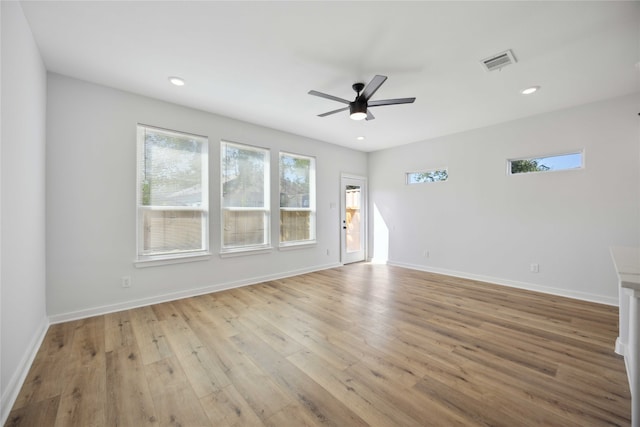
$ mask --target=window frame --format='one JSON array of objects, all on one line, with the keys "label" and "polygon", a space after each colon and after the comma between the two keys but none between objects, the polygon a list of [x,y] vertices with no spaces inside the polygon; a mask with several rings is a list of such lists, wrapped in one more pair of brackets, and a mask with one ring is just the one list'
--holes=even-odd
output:
[{"label": "window frame", "polygon": [[[529,175],[533,174],[548,173],[563,172],[584,170],[586,168],[585,157],[585,149],[578,149],[580,150],[575,150],[549,154],[544,155],[528,156],[513,158],[508,158],[506,161],[506,174],[510,176]],[[574,155],[579,153],[580,157],[580,166],[570,168],[527,171],[512,173],[512,162],[525,160],[529,161],[570,155]]]},{"label": "window frame", "polygon": [[[208,137],[201,135],[138,123],[136,131],[136,258],[134,263],[135,267],[145,267],[157,265],[205,260],[210,258],[209,246],[209,192]],[[142,167],[145,154],[146,135],[147,131],[165,134],[175,137],[195,140],[201,144],[200,156],[201,166],[201,206],[176,206],[142,205],[142,184],[145,175]],[[181,211],[200,212],[202,224],[200,230],[202,246],[198,249],[166,251],[155,253],[144,253],[145,229],[144,224],[144,213],[149,211],[177,212]]]},{"label": "window frame", "polygon": [[[267,148],[225,140],[220,140],[220,216],[220,256],[248,253],[254,252],[259,253],[272,248],[271,241],[271,199],[270,192],[271,186],[270,182],[271,176],[270,170],[271,160],[271,151]],[[222,176],[224,167],[223,166],[225,156],[224,152],[226,146],[234,146],[241,149],[258,152],[263,152],[264,158],[263,207],[224,207],[224,181]],[[225,234],[225,211],[234,211],[253,212],[260,211],[264,212],[264,243],[258,244],[250,244],[239,246],[225,246],[224,240]]]},{"label": "window frame", "polygon": [[[287,151],[280,151],[278,157],[278,184],[279,230],[278,236],[279,242],[279,249],[284,250],[302,246],[315,245],[317,242],[317,226],[316,191],[316,180],[317,162],[314,156],[305,155],[294,153]],[[283,156],[308,160],[310,161],[309,170],[309,207],[283,207],[281,198],[282,192],[281,167],[281,160]],[[282,241],[282,212],[310,212],[309,221],[309,239],[300,240]]]}]

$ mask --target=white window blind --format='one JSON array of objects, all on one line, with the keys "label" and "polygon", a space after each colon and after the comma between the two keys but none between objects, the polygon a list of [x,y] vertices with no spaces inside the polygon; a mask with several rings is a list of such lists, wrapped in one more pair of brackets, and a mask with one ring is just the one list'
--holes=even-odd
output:
[{"label": "white window blind", "polygon": [[314,242],[316,238],[316,232],[315,167],[315,158],[282,152],[280,156],[280,245],[282,246]]},{"label": "white window blind", "polygon": [[208,251],[208,143],[207,138],[138,124],[137,187],[137,221],[138,225],[137,252],[139,260],[163,259],[191,255],[199,255]]},{"label": "white window blind", "polygon": [[270,209],[269,150],[246,145],[222,141],[221,146],[221,180],[222,252],[231,252],[267,248],[270,244]]}]

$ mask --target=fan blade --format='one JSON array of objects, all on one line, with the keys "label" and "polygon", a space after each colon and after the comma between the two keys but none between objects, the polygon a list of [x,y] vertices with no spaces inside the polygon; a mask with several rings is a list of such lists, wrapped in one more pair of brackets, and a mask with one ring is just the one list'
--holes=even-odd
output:
[{"label": "fan blade", "polygon": [[415,96],[414,98],[402,98],[394,99],[380,100],[372,101],[368,102],[368,107],[383,106],[387,105],[404,104],[412,103],[416,100]]},{"label": "fan blade", "polygon": [[367,121],[375,119],[375,117],[368,109],[367,111],[367,115],[366,119]]},{"label": "fan blade", "polygon": [[318,117],[323,117],[340,112],[344,111],[349,109],[349,107],[345,107],[343,108],[342,108],[324,113],[323,114],[319,114]]},{"label": "fan blade", "polygon": [[313,90],[312,90],[308,92],[308,94],[328,99],[332,100],[346,104],[350,104],[350,101],[331,95],[320,92]]},{"label": "fan blade", "polygon": [[369,100],[373,95],[386,80],[387,78],[386,76],[376,75],[367,85],[360,96],[365,98],[365,100]]}]

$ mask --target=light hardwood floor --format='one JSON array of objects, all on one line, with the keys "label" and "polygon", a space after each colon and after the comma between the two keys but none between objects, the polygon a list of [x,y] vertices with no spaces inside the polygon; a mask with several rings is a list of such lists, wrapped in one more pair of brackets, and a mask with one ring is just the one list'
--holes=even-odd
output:
[{"label": "light hardwood floor", "polygon": [[630,398],[623,360],[612,351],[617,333],[617,308],[389,266],[361,263],[290,278],[51,326],[6,424],[10,426],[302,426],[571,426],[630,425]]}]

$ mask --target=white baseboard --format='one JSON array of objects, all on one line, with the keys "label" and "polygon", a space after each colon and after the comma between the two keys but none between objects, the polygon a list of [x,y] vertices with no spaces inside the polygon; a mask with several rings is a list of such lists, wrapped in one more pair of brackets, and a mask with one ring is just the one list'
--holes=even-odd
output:
[{"label": "white baseboard", "polygon": [[54,324],[96,316],[155,304],[177,300],[210,293],[231,289],[279,279],[342,266],[340,263],[333,263],[307,268],[287,271],[275,274],[256,277],[198,288],[164,294],[135,300],[84,309],[76,311],[52,315],[49,318],[49,323]]},{"label": "white baseboard", "polygon": [[468,273],[445,269],[399,262],[389,260],[386,264],[401,267],[416,270],[440,274],[467,279],[486,282],[488,283],[533,291],[554,295],[613,306],[618,306],[619,302],[617,297],[611,297],[551,287],[548,287],[535,284],[504,279]]},{"label": "white baseboard", "polygon": [[[626,371],[630,387],[632,387],[633,382],[631,376],[631,368],[630,363],[631,359],[631,355],[629,352],[629,347],[622,341],[620,337],[617,337],[615,344],[615,352],[619,355],[623,356],[625,364]],[[630,391],[633,393],[633,390]]]},{"label": "white baseboard", "polygon": [[34,336],[21,360],[19,365],[3,391],[1,396],[0,419],[0,425],[5,425],[6,421],[30,369],[33,362],[48,330],[50,324],[46,316]]},{"label": "white baseboard", "polygon": [[616,354],[623,356],[625,356],[626,352],[626,347],[624,343],[622,342],[620,337],[617,337],[615,343],[615,350]]}]

